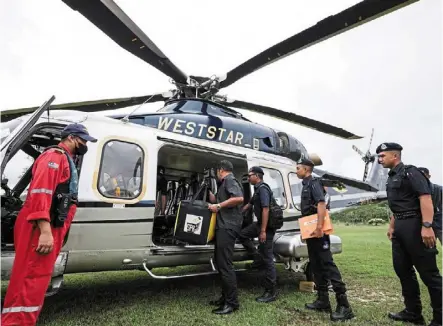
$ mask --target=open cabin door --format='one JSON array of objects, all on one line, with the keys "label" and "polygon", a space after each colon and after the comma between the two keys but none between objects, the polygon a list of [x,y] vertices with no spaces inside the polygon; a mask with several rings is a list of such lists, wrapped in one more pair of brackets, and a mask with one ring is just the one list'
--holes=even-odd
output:
[{"label": "open cabin door", "polygon": [[32,128],[36,123],[44,112],[48,109],[55,98],[53,95],[49,100],[42,104],[28,119],[24,121],[18,126],[8,135],[4,139],[1,144],[1,173],[2,177],[6,166],[9,161],[19,149],[20,144],[21,144],[23,139],[27,138],[29,133]]}]

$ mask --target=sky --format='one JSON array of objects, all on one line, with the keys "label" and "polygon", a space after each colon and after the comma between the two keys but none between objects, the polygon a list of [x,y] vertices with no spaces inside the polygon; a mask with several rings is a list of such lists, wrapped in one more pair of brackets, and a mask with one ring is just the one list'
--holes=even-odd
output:
[{"label": "sky", "polygon": [[[382,142],[397,142],[403,146],[403,159],[405,163],[428,167],[434,182],[442,184],[442,5],[440,0],[422,0],[409,6],[285,58],[245,77],[220,92],[231,98],[271,106],[338,126],[365,137],[359,140],[346,140],[262,115],[239,110],[249,119],[290,133],[302,142],[310,152],[315,152],[323,159],[322,169],[362,180],[364,163],[351,146],[355,145],[365,152],[368,148],[371,129],[375,129],[371,152]],[[15,0],[0,2],[0,110],[40,105],[52,95],[56,96],[55,104],[69,102],[144,95],[173,89],[168,77],[120,47],[85,18],[58,0]],[[118,4],[176,66],[189,75],[208,76],[225,73],[267,48],[358,2],[347,0],[273,1],[272,6],[266,1],[223,1],[223,4],[200,0],[190,2],[166,0],[159,1],[119,0]],[[161,107],[161,103],[147,104],[137,112],[155,111]],[[131,107],[118,112],[133,111]]]}]

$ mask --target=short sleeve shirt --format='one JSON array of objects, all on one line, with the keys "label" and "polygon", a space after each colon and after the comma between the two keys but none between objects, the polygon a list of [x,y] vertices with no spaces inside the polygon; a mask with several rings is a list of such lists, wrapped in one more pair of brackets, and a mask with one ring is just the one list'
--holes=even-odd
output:
[{"label": "short sleeve shirt", "polygon": [[[241,204],[233,207],[223,208],[217,213],[216,226],[217,229],[233,229],[239,231],[241,228],[243,221],[243,217],[241,211]],[[220,203],[234,197],[243,197],[243,193],[242,189],[237,181],[232,174],[228,174],[222,181],[221,185],[217,193],[217,203]]]}]

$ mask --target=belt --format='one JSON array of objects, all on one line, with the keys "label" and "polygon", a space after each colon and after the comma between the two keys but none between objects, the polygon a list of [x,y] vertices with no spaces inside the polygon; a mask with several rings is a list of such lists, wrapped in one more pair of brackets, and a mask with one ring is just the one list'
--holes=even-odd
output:
[{"label": "belt", "polygon": [[416,211],[408,211],[406,212],[394,213],[394,218],[400,220],[412,218],[416,218],[421,217],[421,213],[420,213]]}]

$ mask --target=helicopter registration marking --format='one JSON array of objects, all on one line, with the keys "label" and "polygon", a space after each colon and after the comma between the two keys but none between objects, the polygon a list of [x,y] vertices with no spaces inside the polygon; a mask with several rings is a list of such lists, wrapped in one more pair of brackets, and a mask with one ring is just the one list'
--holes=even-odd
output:
[{"label": "helicopter registration marking", "polygon": [[[165,117],[160,117],[158,125],[158,129],[184,134],[191,136],[195,136],[196,130],[198,131],[198,137],[201,137],[204,132],[206,138],[235,144],[242,145],[242,141],[244,136],[243,133],[230,130],[230,131],[224,128],[218,128],[214,126],[209,126],[205,124],[198,124],[194,122],[187,122],[183,120],[173,118]],[[170,128],[172,124],[173,128]],[[173,123],[175,119],[175,123]]]}]

